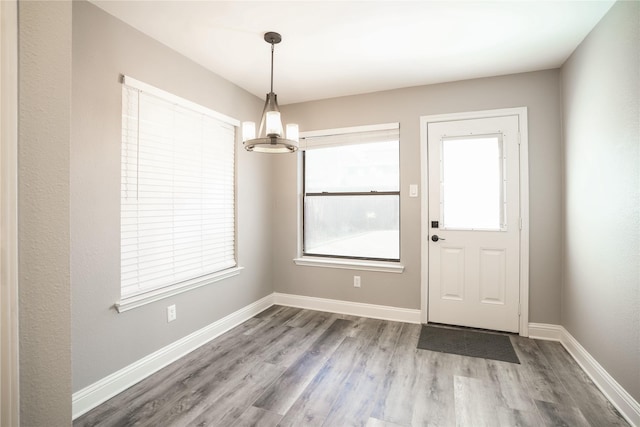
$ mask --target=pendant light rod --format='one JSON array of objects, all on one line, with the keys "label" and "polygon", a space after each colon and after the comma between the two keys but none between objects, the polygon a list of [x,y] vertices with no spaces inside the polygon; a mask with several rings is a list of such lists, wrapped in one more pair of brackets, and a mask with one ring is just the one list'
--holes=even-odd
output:
[{"label": "pendant light rod", "polygon": [[274,58],[274,45],[272,42],[271,47],[271,83],[270,92],[273,93],[273,84]]},{"label": "pendant light rod", "polygon": [[271,88],[270,92],[273,93],[273,89],[274,59],[274,46],[282,41],[282,38],[280,34],[275,32],[268,32],[264,34],[264,40],[271,44]]}]

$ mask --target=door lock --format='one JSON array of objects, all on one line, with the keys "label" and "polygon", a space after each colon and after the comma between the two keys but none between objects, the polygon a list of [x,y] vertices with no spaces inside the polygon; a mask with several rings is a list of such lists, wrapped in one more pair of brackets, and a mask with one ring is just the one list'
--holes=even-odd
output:
[{"label": "door lock", "polygon": [[433,235],[432,234],[431,239],[434,242],[438,242],[440,240],[447,240],[443,238],[442,238],[437,235]]}]

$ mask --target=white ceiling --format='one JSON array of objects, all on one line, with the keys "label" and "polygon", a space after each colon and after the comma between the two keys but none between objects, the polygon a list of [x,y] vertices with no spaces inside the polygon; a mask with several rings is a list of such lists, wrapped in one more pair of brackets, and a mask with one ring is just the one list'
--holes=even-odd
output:
[{"label": "white ceiling", "polygon": [[97,6],[250,92],[261,98],[269,91],[270,47],[262,38],[266,31],[278,31],[284,39],[275,49],[274,91],[282,104],[428,84],[554,68],[559,67],[614,3],[610,0],[590,1],[275,1],[133,1],[91,0]]}]

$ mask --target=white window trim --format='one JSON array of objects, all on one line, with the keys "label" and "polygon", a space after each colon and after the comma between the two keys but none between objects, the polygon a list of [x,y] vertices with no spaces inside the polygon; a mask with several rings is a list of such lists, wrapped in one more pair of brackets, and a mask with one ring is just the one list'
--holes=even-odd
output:
[{"label": "white window trim", "polygon": [[[176,295],[232,277],[239,275],[244,268],[237,264],[237,251],[236,254],[236,266],[192,279],[146,292],[132,295],[122,298],[114,304],[118,314]],[[190,101],[140,81],[126,75],[122,75],[122,84],[123,84],[168,100],[182,106],[211,116],[236,127],[240,126],[240,121],[229,116],[222,114],[196,103]]]},{"label": "white window trim", "polygon": [[208,115],[236,127],[240,127],[240,122],[239,120],[223,114],[193,102],[140,81],[126,75],[122,75],[122,82],[124,85],[132,87],[139,90],[159,97],[165,100],[195,111]]},{"label": "white window trim", "polygon": [[199,277],[179,283],[144,293],[131,296],[122,299],[115,304],[116,310],[120,313],[163,299],[207,285],[238,275],[245,267],[234,267],[229,269],[224,270],[204,276]]},{"label": "white window trim", "polygon": [[294,258],[293,261],[296,265],[305,266],[344,269],[379,272],[398,273],[403,273],[404,269],[404,266],[398,262],[393,262],[360,260],[346,259],[327,257],[315,257],[301,256],[303,257]]},{"label": "white window trim", "polygon": [[338,128],[310,131],[299,132],[299,138],[308,138],[328,136],[339,135],[343,135],[356,133],[389,130],[395,130],[399,129],[399,122],[393,122],[395,123],[390,123],[371,125],[356,126],[352,127]]},{"label": "white window trim", "polygon": [[[300,150],[297,159],[297,169],[298,173],[297,180],[298,185],[297,222],[297,257],[292,260],[297,265],[315,267],[392,273],[403,274],[405,266],[400,261],[383,261],[350,259],[331,257],[315,257],[303,255],[303,219],[304,212],[303,201],[304,197],[303,190],[302,152]],[[311,131],[300,132],[300,138],[355,133],[371,131],[399,129],[399,122],[391,123],[350,127]]]}]

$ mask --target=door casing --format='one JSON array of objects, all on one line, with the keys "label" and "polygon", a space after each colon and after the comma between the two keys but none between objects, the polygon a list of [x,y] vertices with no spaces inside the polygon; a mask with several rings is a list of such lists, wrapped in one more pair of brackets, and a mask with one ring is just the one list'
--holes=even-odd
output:
[{"label": "door casing", "polygon": [[17,212],[17,168],[18,136],[17,132],[18,112],[18,5],[16,0],[5,0],[0,2],[0,88],[0,247],[0,328],[0,426],[20,425],[18,305]]},{"label": "door casing", "polygon": [[518,116],[520,152],[519,156],[520,178],[520,217],[522,222],[520,233],[520,276],[519,280],[520,308],[519,335],[527,337],[529,326],[529,187],[527,107],[511,108],[424,116],[420,117],[421,196],[421,323],[427,323],[428,315],[428,291],[429,229],[428,158],[428,138],[427,127],[429,123],[448,121],[476,119],[514,115]]}]

